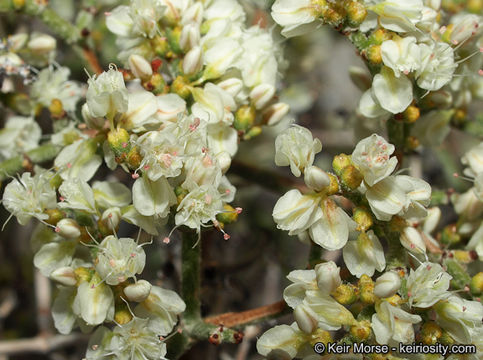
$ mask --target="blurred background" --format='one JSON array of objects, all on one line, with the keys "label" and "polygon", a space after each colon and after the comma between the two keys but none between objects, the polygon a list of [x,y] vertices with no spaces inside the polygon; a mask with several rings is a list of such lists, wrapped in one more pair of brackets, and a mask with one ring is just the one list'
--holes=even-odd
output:
[{"label": "blurred background", "polygon": [[[309,128],[322,141],[323,149],[316,159],[316,164],[323,169],[329,169],[333,156],[342,152],[351,153],[358,138],[382,129],[381,124],[364,122],[354,114],[362,92],[351,81],[348,70],[352,66],[365,67],[347,38],[326,26],[308,35],[288,40],[282,38],[269,16],[269,9],[273,1],[255,0],[243,0],[251,23],[266,26],[277,40],[284,63],[280,80],[281,100],[291,105],[292,113],[276,128],[266,129],[255,139],[241,143],[231,171],[227,175],[238,190],[234,204],[244,209],[237,223],[227,226],[226,230],[232,237],[226,242],[219,232],[207,231],[203,233],[202,248],[203,252],[202,309],[204,316],[243,311],[280,301],[283,290],[288,283],[285,277],[292,270],[306,268],[309,246],[277,229],[271,215],[275,201],[291,187],[275,187],[265,180],[272,174],[293,179],[286,168],[276,168],[274,162],[274,140],[278,131],[292,121]],[[56,288],[33,267],[33,256],[36,246],[31,240],[36,225],[33,221],[27,226],[19,226],[13,218],[5,226],[0,235],[0,360],[54,360],[81,359],[85,353],[87,338],[79,333],[67,338],[56,338],[50,312],[50,305]],[[459,191],[469,188],[471,184],[453,177],[452,173],[461,171],[460,156],[479,141],[476,137],[470,137],[454,128],[441,146],[416,152],[406,160],[405,167],[415,174],[420,174],[437,189],[453,188]],[[113,37],[104,26],[104,12],[123,2],[114,0],[92,1],[50,0],[48,4],[66,19],[85,27],[103,68],[112,62],[116,63],[117,52]],[[157,239],[154,245],[147,248],[148,261],[143,276],[146,280],[180,292],[180,239],[176,232],[168,246]],[[292,323],[291,316],[283,316],[259,325],[250,326],[245,331],[245,338],[241,345],[223,344],[217,347],[206,342],[196,344],[182,359],[260,360],[255,348],[256,338],[268,328],[278,323]],[[30,17],[18,14],[0,14],[0,37],[20,32],[49,31],[43,24]],[[85,84],[87,78],[81,58],[59,39],[56,61],[72,70],[71,78]],[[132,179],[122,171],[112,172],[103,167],[96,178],[114,176],[129,185]],[[1,353],[10,340],[26,339],[17,353],[8,356]],[[467,116],[481,126],[483,121],[482,102],[473,105]],[[45,114],[39,118],[44,134],[52,133],[51,119]],[[125,226],[120,229],[119,235],[136,237],[136,228]],[[338,252],[326,252],[323,257],[337,261],[340,257]],[[0,102],[0,120],[3,124],[8,111]],[[5,223],[9,214],[0,206],[0,224]],[[448,207],[443,223],[449,223],[453,215]],[[40,350],[35,353],[27,350],[36,346]]]}]

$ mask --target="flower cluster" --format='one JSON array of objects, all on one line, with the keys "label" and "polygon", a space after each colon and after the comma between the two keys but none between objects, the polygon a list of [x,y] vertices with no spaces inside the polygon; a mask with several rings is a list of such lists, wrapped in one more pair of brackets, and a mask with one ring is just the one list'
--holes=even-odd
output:
[{"label": "flower cluster", "polygon": [[[476,343],[482,328],[483,307],[479,301],[460,297],[449,290],[459,281],[461,274],[454,269],[460,265],[451,257],[443,258],[441,252],[427,254],[427,246],[438,247],[438,241],[430,237],[439,220],[439,208],[428,209],[432,189],[425,181],[410,176],[393,174],[399,162],[393,155],[395,147],[379,135],[374,134],[360,141],[351,155],[342,154],[335,156],[332,164],[334,173],[327,173],[313,165],[314,155],[322,149],[320,141],[313,139],[310,130],[295,125],[280,134],[276,140],[276,165],[289,165],[295,177],[304,174],[306,193],[293,189],[282,196],[275,205],[273,217],[279,228],[303,239],[309,237],[312,248],[320,246],[328,250],[342,250],[343,262],[352,276],[341,277],[340,268],[332,261],[327,262],[317,259],[313,270],[294,270],[287,277],[293,283],[284,290],[284,300],[294,311],[295,324],[277,326],[264,333],[257,343],[258,352],[268,358],[313,359],[313,346],[318,342],[326,344],[334,339],[334,332],[343,328],[348,332],[342,337],[343,342],[367,342],[393,346],[399,343],[412,343],[419,339],[422,343],[447,342]],[[469,151],[462,160],[471,167],[465,171],[470,176],[478,176],[481,145]],[[472,239],[468,246],[472,248],[481,247],[481,233],[477,240]],[[408,254],[418,263],[415,269],[406,266]],[[475,295],[480,293],[475,275],[473,291]],[[468,192],[477,199],[477,185]],[[372,279],[377,270],[381,274]]]}]

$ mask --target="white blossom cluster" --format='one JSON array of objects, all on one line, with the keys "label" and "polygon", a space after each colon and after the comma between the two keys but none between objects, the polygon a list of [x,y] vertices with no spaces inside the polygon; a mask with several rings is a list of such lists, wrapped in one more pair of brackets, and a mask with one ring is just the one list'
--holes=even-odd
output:
[{"label": "white blossom cluster", "polygon": [[[31,117],[11,117],[0,137],[0,154],[5,159],[39,147],[41,131],[34,119],[36,108],[47,108],[59,125],[49,140],[60,150],[50,171],[39,167],[12,180],[5,188],[2,205],[24,226],[33,217],[40,221],[33,237],[36,248],[34,263],[41,272],[58,283],[58,293],[53,306],[53,319],[59,332],[66,335],[78,326],[83,331],[93,331],[86,359],[164,359],[166,355],[165,337],[174,332],[186,304],[175,292],[161,288],[139,278],[146,264],[145,244],[128,237],[118,237],[117,232],[124,221],[151,235],[164,237],[163,243],[168,244],[173,231],[180,226],[188,227],[200,235],[203,227],[215,227],[221,231],[225,240],[231,238],[223,229],[225,224],[235,220],[241,209],[231,207],[236,190],[225,175],[238,148],[238,142],[259,135],[263,126],[277,124],[288,112],[288,106],[275,100],[280,53],[269,32],[259,26],[246,27],[244,10],[237,1],[204,1],[132,0],[129,5],[118,7],[106,14],[107,27],[116,35],[121,50],[119,58],[129,70],[120,69],[111,63],[108,71],[88,77],[81,123],[75,121],[76,104],[83,94],[81,86],[68,80],[69,70],[52,63],[53,52],[48,52],[50,65],[38,72],[30,90],[30,97],[33,102]],[[130,175],[132,188],[118,181],[93,181],[103,165],[113,171],[119,167]],[[0,58],[3,63],[19,58],[12,52]],[[175,226],[169,234],[164,227],[171,218]]]},{"label": "white blossom cluster", "polygon": [[[344,327],[356,341],[373,341],[378,344],[394,346],[400,343],[412,343],[416,341],[416,330],[424,336],[427,320],[420,315],[425,311],[430,312],[433,323],[452,337],[457,342],[477,345],[478,351],[467,358],[477,360],[481,351],[483,305],[478,301],[465,299],[448,290],[453,276],[448,273],[445,265],[429,260],[426,244],[437,243],[430,235],[439,221],[441,213],[438,208],[428,209],[432,188],[424,181],[410,176],[393,174],[398,164],[397,158],[392,155],[395,148],[382,137],[374,134],[360,141],[350,156],[340,154],[333,159],[334,174],[328,173],[313,165],[315,155],[323,147],[318,139],[313,139],[309,130],[295,124],[277,136],[275,161],[278,166],[289,166],[295,177],[303,174],[307,190],[304,195],[300,190],[290,190],[277,201],[272,215],[279,228],[328,250],[342,250],[344,265],[357,280],[357,285],[342,280],[339,267],[332,261],[319,263],[311,270],[294,270],[286,277],[293,283],[284,290],[284,300],[294,311],[295,322],[291,325],[280,325],[266,331],[257,342],[258,353],[271,359],[320,359],[312,354],[314,343],[332,341],[331,333]],[[470,167],[464,173],[477,179],[481,171],[481,145],[464,155],[463,162]],[[477,215],[471,225],[461,225],[474,228],[480,226],[468,244],[468,249],[475,249],[481,257],[481,216]],[[404,248],[418,264],[415,269],[407,268],[406,262],[397,266],[392,263],[391,256],[404,256]],[[359,301],[364,306],[372,309],[372,316],[354,318],[350,305]],[[456,198],[455,207],[460,214],[464,211],[471,215],[476,207]],[[477,181],[465,196],[472,196],[481,205]],[[341,196],[355,203],[352,209],[342,208]],[[385,247],[396,248],[397,254],[385,251],[379,236],[384,236]],[[379,275],[375,281],[370,278],[378,271]],[[376,235],[374,229],[386,229]],[[473,207],[463,210],[464,205]]]}]

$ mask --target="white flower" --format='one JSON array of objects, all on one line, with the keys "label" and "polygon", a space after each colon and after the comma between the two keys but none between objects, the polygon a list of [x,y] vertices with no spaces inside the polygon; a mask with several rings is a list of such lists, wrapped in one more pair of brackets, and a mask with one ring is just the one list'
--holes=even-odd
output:
[{"label": "white flower", "polygon": [[379,15],[379,22],[382,27],[397,32],[407,32],[415,30],[415,24],[417,24],[421,18],[423,8],[423,4],[422,0],[389,0],[385,1],[380,1],[375,5],[369,7],[369,9],[373,11]]},{"label": "white flower", "polygon": [[475,250],[478,255],[480,261],[483,261],[483,223],[481,223],[481,224],[477,230],[471,237],[466,247],[466,249],[471,250]]},{"label": "white flower", "polygon": [[306,169],[304,175],[304,181],[307,186],[316,191],[320,191],[326,187],[330,185],[330,178],[328,174],[316,166],[311,166]]},{"label": "white flower", "polygon": [[369,186],[373,186],[373,185],[387,177],[393,172],[397,165],[398,161],[396,157],[391,157],[395,149],[394,145],[390,144],[382,137],[376,134],[372,134],[371,136],[361,140],[356,146],[352,154],[352,160],[355,165],[364,176],[364,180]]},{"label": "white flower", "polygon": [[89,139],[80,139],[69,145],[63,148],[56,158],[54,162],[55,167],[59,170],[60,175],[63,179],[74,178],[79,178],[86,181],[90,180],[95,174],[97,170],[102,163],[102,157],[96,154],[98,145],[95,139]]},{"label": "white flower", "polygon": [[483,173],[483,141],[480,144],[472,148],[462,157],[461,162],[469,167],[464,171],[465,175],[473,177],[480,173]]},{"label": "white flower", "polygon": [[392,69],[396,77],[399,77],[401,73],[408,75],[409,73],[418,69],[420,64],[420,49],[416,42],[416,38],[410,36],[403,38],[395,38],[395,40],[388,40],[383,42],[381,46],[381,53],[384,64]]},{"label": "white flower", "polygon": [[52,100],[57,99],[62,102],[62,106],[65,111],[75,111],[76,104],[82,95],[81,87],[76,82],[68,80],[70,73],[69,67],[60,67],[56,69],[52,67],[48,67],[39,72],[36,81],[32,84],[31,93],[32,98],[44,106],[47,107],[51,105]]},{"label": "white flower", "polygon": [[238,39],[230,37],[223,37],[215,41],[211,42],[209,48],[206,44],[203,48],[203,55],[204,63],[206,67],[203,74],[203,79],[212,79],[220,77],[226,73],[228,69],[234,67],[242,53],[243,50]]},{"label": "white flower", "polygon": [[365,195],[369,203],[370,208],[378,220],[388,221],[395,215],[402,211],[407,202],[407,197],[405,191],[397,183],[395,176],[390,176],[375,184],[374,186],[368,188]]},{"label": "white flower", "polygon": [[198,72],[202,70],[203,66],[203,53],[201,47],[195,46],[190,49],[183,59],[183,70],[184,74],[188,75],[188,76],[197,74]]},{"label": "white flower", "polygon": [[[323,214],[319,205],[320,203],[320,197],[316,196],[302,195],[298,189],[292,189],[285,194],[277,201],[272,214],[275,222],[277,223],[277,228],[284,230],[289,231],[289,235],[296,235],[306,230],[314,224],[318,220],[322,218]],[[321,238],[317,240],[323,241],[323,239]]]},{"label": "white flower", "polygon": [[118,71],[112,65],[108,71],[109,72],[104,72],[98,76],[94,74],[88,81],[89,86],[86,95],[87,103],[90,112],[93,117],[102,117],[107,116],[113,118],[117,112],[122,113],[126,112],[128,108],[128,96],[122,73]]},{"label": "white flower", "polygon": [[299,177],[305,169],[313,164],[315,154],[321,151],[322,147],[321,141],[317,139],[313,139],[312,134],[308,129],[297,125],[293,125],[277,136],[275,143],[276,152],[275,157],[275,162],[277,166],[286,166],[290,165],[290,169],[295,176]]},{"label": "white flower", "polygon": [[287,325],[278,325],[266,331],[258,340],[256,345],[258,353],[263,356],[267,356],[268,358],[281,359],[293,359],[297,355],[299,348],[303,342],[304,335],[295,322],[291,326]]},{"label": "white flower", "polygon": [[406,343],[410,343],[414,341],[414,331],[413,324],[417,324],[422,320],[420,316],[410,314],[399,308],[392,305],[388,301],[384,301],[376,306],[376,313],[372,317],[372,326],[376,339],[379,344],[387,344],[394,345],[399,342]]},{"label": "white flower", "polygon": [[397,78],[393,70],[388,67],[383,67],[380,73],[374,76],[372,87],[372,94],[382,108],[394,114],[401,113],[410,105],[413,100],[413,86],[410,79],[401,73]]},{"label": "white flower", "polygon": [[472,343],[472,330],[474,329],[481,328],[481,323],[483,316],[483,305],[477,301],[471,301],[463,299],[456,295],[452,295],[446,300],[441,301],[434,306],[437,316],[437,323],[453,337],[456,341],[464,344],[468,344]]},{"label": "white flower", "polygon": [[8,118],[3,129],[0,130],[0,160],[8,159],[18,154],[37,148],[42,134],[41,128],[37,123],[34,118],[30,117],[13,116]]},{"label": "white flower", "polygon": [[315,2],[311,0],[277,0],[272,7],[272,17],[279,25],[283,27],[282,34],[287,37],[290,37],[300,35],[315,29],[318,25],[316,21],[317,16],[317,9],[313,3]]},{"label": "white flower", "polygon": [[[311,239],[317,244],[328,250],[334,250],[341,249],[347,242],[350,232],[355,230],[356,224],[346,213],[343,209],[338,206],[334,201],[328,198],[321,203],[320,207],[322,210],[322,216],[310,226],[309,231]],[[317,209],[317,215],[321,210]]]},{"label": "white flower", "polygon": [[223,207],[219,192],[211,185],[204,185],[196,187],[187,194],[180,203],[176,211],[175,221],[176,225],[184,225],[196,230],[199,232],[202,224],[206,224],[210,221],[216,220],[216,215],[223,211]]},{"label": "white flower", "polygon": [[454,113],[453,110],[433,110],[423,115],[417,120],[412,129],[411,133],[419,139],[423,145],[432,146],[439,146],[450,132],[450,127],[449,125]]},{"label": "white flower", "polygon": [[97,248],[98,252],[95,264],[96,270],[103,280],[109,285],[116,285],[127,280],[129,278],[135,278],[136,274],[140,274],[144,269],[146,257],[144,250],[132,238],[117,238],[111,235],[103,240]]},{"label": "white flower", "polygon": [[17,221],[22,225],[26,225],[30,218],[34,217],[40,220],[45,220],[49,217],[43,210],[55,208],[57,203],[55,190],[49,182],[51,176],[48,172],[38,173],[32,177],[30,172],[24,172],[20,178],[12,180],[5,188],[2,201],[5,208],[13,215],[17,217]]},{"label": "white flower", "polygon": [[395,271],[389,271],[378,277],[375,283],[374,289],[374,293],[377,297],[381,298],[385,298],[390,297],[396,293],[399,289],[401,285],[401,280],[399,276]]},{"label": "white flower", "polygon": [[316,270],[295,270],[290,272],[286,277],[293,283],[286,287],[283,293],[283,297],[288,306],[294,309],[302,303],[305,297],[306,291],[311,290],[319,290],[317,282],[316,274]]},{"label": "white flower", "polygon": [[184,302],[176,292],[156,286],[152,286],[149,296],[134,309],[134,313],[138,316],[150,319],[150,327],[157,332],[158,335],[164,336],[170,333],[178,321],[178,315],[185,311],[186,306]]},{"label": "white flower", "polygon": [[136,210],[143,216],[151,216],[155,215],[159,218],[164,218],[169,214],[170,206],[176,203],[176,197],[172,188],[165,177],[160,177],[157,181],[152,181],[146,177],[140,177],[134,183],[132,192],[133,196],[133,203]]},{"label": "white flower", "polygon": [[430,205],[431,195],[431,188],[429,184],[423,180],[409,176],[403,175],[398,175],[395,177],[397,185],[406,193],[406,203],[399,215],[403,216],[406,218],[425,218],[427,214],[426,206]]},{"label": "white flower", "polygon": [[129,58],[128,60],[128,64],[130,69],[134,76],[143,80],[149,79],[152,75],[153,73],[151,65],[145,58],[141,56],[136,54],[132,54]]},{"label": "white flower", "polygon": [[438,90],[451,81],[454,72],[457,66],[454,60],[454,52],[451,46],[446,43],[440,42],[435,42],[428,46],[424,44],[420,45],[421,53],[421,64],[420,69],[416,71],[417,85],[423,89],[433,91]]},{"label": "white flower", "polygon": [[317,283],[319,290],[327,294],[332,293],[342,282],[340,276],[340,268],[332,261],[321,263],[316,265],[315,268]]},{"label": "white flower", "polygon": [[78,286],[76,295],[72,307],[75,314],[79,316],[89,325],[98,325],[102,323],[107,319],[112,319],[114,315],[114,298],[112,290],[108,285],[100,281],[99,276],[94,276],[90,282],[84,281]]},{"label": "white flower", "polygon": [[[49,276],[57,269],[70,265],[75,251],[76,243],[75,241],[67,241],[54,241],[43,245],[35,255],[34,260],[34,264],[44,276]],[[60,240],[57,236],[54,240]]]},{"label": "white flower", "polygon": [[332,298],[331,296],[320,291],[308,290],[303,303],[310,311],[312,316],[318,321],[318,328],[321,328],[325,330],[337,330],[346,325],[354,325],[356,322],[351,312]]},{"label": "white flower", "polygon": [[178,139],[172,133],[161,131],[152,131],[146,133],[139,138],[136,143],[139,145],[140,152],[143,157],[142,164],[141,166],[150,180],[157,181],[161,176],[170,177],[174,177],[179,175],[183,166],[184,146],[178,143]]},{"label": "white flower", "polygon": [[343,250],[343,258],[346,265],[351,274],[352,274],[359,278],[364,274],[370,276],[374,274],[375,270],[379,271],[383,271],[386,265],[384,251],[379,240],[372,230],[371,230],[366,233],[361,233],[358,237],[356,241],[351,241],[347,243]]},{"label": "white flower", "polygon": [[301,304],[295,308],[294,313],[293,311],[294,318],[299,328],[307,334],[311,334],[315,330],[316,330],[318,325],[318,321],[314,315],[315,315],[306,304]]},{"label": "white flower", "polygon": [[87,182],[78,178],[66,179],[59,188],[59,192],[62,197],[61,201],[58,205],[59,208],[66,208],[71,209],[82,210],[92,214],[94,214],[97,212],[95,204],[94,195],[93,191]]},{"label": "white flower", "polygon": [[123,291],[127,298],[131,301],[141,302],[147,299],[152,289],[152,285],[148,281],[144,280],[138,280],[136,283],[126,286]]},{"label": "white flower", "polygon": [[408,276],[406,285],[408,293],[409,305],[420,308],[429,308],[437,302],[447,298],[452,294],[448,290],[452,277],[448,273],[447,274],[439,264],[426,262],[418,267],[415,271],[411,269],[410,275]]},{"label": "white flower", "polygon": [[422,237],[419,231],[413,227],[409,226],[402,231],[400,238],[400,242],[406,249],[412,253],[417,254],[424,254],[426,251],[426,246]]}]

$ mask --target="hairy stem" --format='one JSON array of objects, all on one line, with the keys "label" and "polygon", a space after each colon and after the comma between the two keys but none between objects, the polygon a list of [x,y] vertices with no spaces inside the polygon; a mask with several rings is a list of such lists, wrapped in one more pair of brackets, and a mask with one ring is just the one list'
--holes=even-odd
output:
[{"label": "hairy stem", "polygon": [[60,149],[56,146],[50,143],[42,145],[35,149],[29,151],[24,155],[19,155],[12,158],[4,161],[0,163],[0,181],[3,181],[9,177],[21,172],[25,170],[30,170],[34,164],[39,164],[53,159],[58,153]]}]

